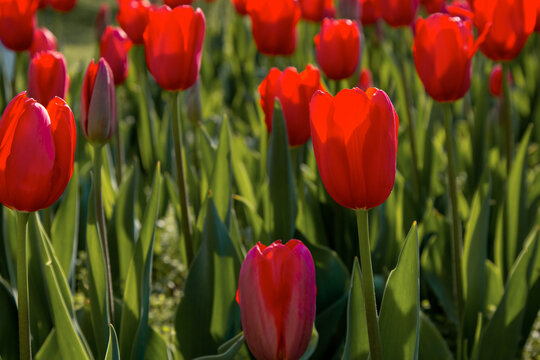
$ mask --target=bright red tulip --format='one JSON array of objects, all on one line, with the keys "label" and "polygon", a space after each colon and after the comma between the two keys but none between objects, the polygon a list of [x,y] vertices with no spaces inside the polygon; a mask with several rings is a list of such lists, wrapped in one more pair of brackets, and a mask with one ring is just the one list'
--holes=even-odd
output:
[{"label": "bright red tulip", "polygon": [[353,21],[343,19],[337,20],[325,18],[323,21],[320,33],[314,38],[316,49],[317,62],[328,78],[335,80],[345,79],[351,76],[355,71],[358,65],[360,50],[360,31],[357,23]]},{"label": "bright red tulip", "polygon": [[295,52],[297,37],[296,26],[301,16],[301,11],[300,6],[296,0],[248,0],[246,9],[251,19],[252,27],[252,33],[259,52],[268,55],[289,55]]},{"label": "bright red tulip", "polygon": [[418,19],[416,26],[416,32],[413,47],[413,55],[417,72],[428,94],[437,101],[441,102],[454,101],[464,96],[470,87],[471,69],[471,59],[477,50],[482,38],[475,43],[470,22],[444,14],[436,13],[425,19]]},{"label": "bright red tulip", "polygon": [[439,12],[443,12],[445,9],[446,0],[420,0],[420,4],[423,5],[426,10],[429,14],[431,14]]},{"label": "bright red tulip", "polygon": [[110,66],[114,76],[114,82],[116,86],[124,82],[128,74],[128,53],[132,45],[132,43],[125,32],[120,28],[111,26],[107,26],[101,40],[100,47],[100,56],[104,58]]},{"label": "bright red tulip", "polygon": [[370,87],[372,87],[372,75],[370,70],[366,68],[365,68],[361,71],[359,79],[358,86],[361,90],[365,91]]},{"label": "bright red tulip", "polygon": [[45,106],[56,96],[65,99],[67,93],[69,88],[69,76],[67,72],[66,60],[62,54],[56,51],[47,51],[36,54],[30,61],[28,72],[28,96],[35,99],[40,103]]},{"label": "bright red tulip", "polygon": [[29,49],[32,43],[33,36],[35,25],[35,21],[34,16],[37,10],[39,4],[39,0],[2,0],[0,3],[0,39],[4,46],[14,51],[23,51]]},{"label": "bright red tulip", "polygon": [[327,17],[328,12],[333,6],[333,0],[298,0],[301,8],[302,18],[312,21],[316,22],[320,22],[325,17]]},{"label": "bright red tulip", "polygon": [[380,0],[380,7],[382,10],[382,16],[386,23],[393,27],[410,26],[414,21],[419,4],[419,0]]},{"label": "bright red tulip", "polygon": [[56,10],[62,12],[68,12],[72,10],[76,3],[76,0],[48,0],[48,4]]},{"label": "bright red tulip", "polygon": [[489,58],[496,61],[507,60],[512,60],[519,54],[535,27],[537,6],[534,0],[475,0],[473,9],[474,11],[474,24],[480,33],[487,31],[487,37],[480,47],[481,51]]},{"label": "bright red tulip", "polygon": [[144,35],[146,62],[149,69],[156,81],[165,90],[184,90],[192,86],[197,79],[200,69],[202,49],[205,33],[205,18],[201,9],[194,10],[191,6],[180,6],[171,10],[167,5],[155,10],[151,11],[149,15],[149,23]]},{"label": "bright red tulip", "polygon": [[192,4],[194,0],[164,0],[164,4],[172,8],[183,5],[190,5]]},{"label": "bright red tulip", "polygon": [[80,120],[83,133],[87,140],[92,144],[101,145],[107,143],[116,130],[117,125],[116,110],[116,100],[113,73],[105,59],[101,58],[96,64],[92,59],[87,69],[83,83],[81,95],[81,115]]},{"label": "bright red tulip", "polygon": [[272,68],[267,76],[259,86],[258,89],[260,96],[260,103],[265,115],[265,121],[268,131],[271,132],[275,98],[279,99],[285,119],[287,129],[289,146],[297,146],[306,143],[310,136],[309,113],[309,102],[315,91],[323,88],[320,82],[320,73],[318,69],[311,65],[307,65],[306,69],[299,74],[296,68],[292,67],[288,67],[282,72],[276,68]]},{"label": "bright red tulip", "polygon": [[493,68],[491,74],[490,73],[489,85],[489,89],[491,94],[495,97],[499,97],[502,93],[502,68],[501,64],[496,64]]},{"label": "bright red tulip", "polygon": [[279,239],[268,247],[259,243],[248,252],[240,271],[237,299],[241,310],[241,320],[245,338],[249,348],[255,357],[260,360],[297,360],[304,354],[310,340],[315,316],[316,300],[315,270],[312,257],[308,249],[301,241],[293,239],[283,245]]},{"label": "bright red tulip", "polygon": [[361,21],[362,25],[370,25],[376,23],[381,17],[381,11],[380,7],[379,0],[358,0],[361,4]]},{"label": "bright red tulip", "polygon": [[247,11],[246,7],[247,3],[247,0],[231,0],[231,3],[234,5],[235,9],[239,15],[247,15]]},{"label": "bright red tulip", "polygon": [[76,142],[76,128],[72,111],[63,99],[57,98],[52,99],[46,108],[35,100],[26,96],[26,91],[16,96],[8,105],[4,112],[0,121],[0,203],[12,209],[28,212],[36,211],[50,206],[61,196],[72,175]]},{"label": "bright red tulip", "polygon": [[44,27],[34,28],[33,39],[31,45],[29,49],[31,56],[33,56],[37,53],[42,51],[53,50],[57,50],[58,46],[57,40],[53,33]]},{"label": "bright red tulip", "polygon": [[134,44],[143,44],[144,40],[143,35],[148,23],[148,16],[151,6],[149,2],[145,0],[140,1],[130,0],[119,0],[119,10],[116,18],[118,23],[127,34]]},{"label": "bright red tulip", "polygon": [[334,98],[326,92],[317,91],[313,97],[310,104],[311,135],[317,164],[322,181],[331,197],[342,206],[353,209],[370,209],[383,203],[391,193],[395,180],[399,119],[390,100],[384,91],[371,87],[365,92],[357,88],[341,90]]}]

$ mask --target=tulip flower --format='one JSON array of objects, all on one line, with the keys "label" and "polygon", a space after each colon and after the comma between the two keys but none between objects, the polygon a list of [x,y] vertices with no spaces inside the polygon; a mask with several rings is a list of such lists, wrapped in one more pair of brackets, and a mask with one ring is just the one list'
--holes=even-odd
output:
[{"label": "tulip flower", "polygon": [[315,269],[312,257],[309,251],[301,241],[293,239],[284,244],[279,240],[268,246],[259,243],[248,252],[240,271],[237,299],[241,310],[241,320],[245,338],[249,349],[257,359],[278,359],[297,360],[304,354],[310,340],[314,321],[316,301]]},{"label": "tulip flower", "polygon": [[310,136],[309,113],[309,102],[315,91],[323,89],[320,80],[320,73],[318,69],[312,65],[308,65],[304,71],[299,74],[296,68],[292,67],[288,67],[282,72],[276,68],[272,68],[267,76],[263,81],[258,88],[259,93],[261,97],[260,102],[265,114],[265,121],[268,131],[272,132],[272,123],[275,97],[279,99],[283,112],[287,129],[289,146],[297,146],[305,144]]},{"label": "tulip flower", "polygon": [[299,0],[299,2],[301,9],[302,18],[315,22],[320,22],[327,14],[329,8],[333,7],[333,0]]},{"label": "tulip flower", "polygon": [[98,62],[91,61],[86,71],[83,83],[81,97],[81,126],[84,135],[89,142],[99,146],[107,143],[115,131],[117,126],[115,89],[112,70],[104,58],[100,58]]},{"label": "tulip flower", "polygon": [[495,97],[499,97],[502,93],[502,68],[501,64],[498,64],[494,66],[490,75],[489,84],[489,89],[491,94]]},{"label": "tulip flower", "polygon": [[426,10],[429,14],[431,14],[439,12],[443,12],[445,9],[445,5],[446,1],[444,0],[420,0],[420,4],[423,5]]},{"label": "tulip flower", "polygon": [[480,33],[487,31],[487,35],[485,40],[480,47],[481,51],[489,58],[496,61],[507,60],[512,60],[518,55],[533,31],[535,26],[537,10],[537,6],[533,0],[475,0],[473,8],[474,14],[474,24]]},{"label": "tulip flower", "polygon": [[72,10],[76,3],[76,0],[48,0],[48,4],[56,10],[62,12],[66,13]]},{"label": "tulip flower", "polygon": [[361,71],[359,79],[358,86],[361,90],[365,91],[370,87],[372,87],[372,75],[370,70],[366,68],[365,68]]},{"label": "tulip flower", "polygon": [[72,112],[64,100],[57,97],[51,100],[46,108],[34,99],[27,97],[26,92],[22,92],[9,103],[2,116],[0,124],[0,203],[12,209],[27,212],[33,212],[50,206],[61,196],[72,175],[76,142],[76,129]]},{"label": "tulip flower", "polygon": [[231,2],[234,6],[236,11],[239,15],[247,15],[247,11],[246,7],[247,3],[247,0],[231,0]]},{"label": "tulip flower", "polygon": [[316,49],[317,62],[328,78],[335,80],[345,79],[352,75],[355,71],[358,65],[360,50],[360,31],[357,23],[350,20],[343,20],[345,19],[335,20],[326,18],[323,21],[320,33],[314,37]]},{"label": "tulip flower", "polygon": [[40,3],[36,0],[5,0],[0,2],[0,39],[4,46],[14,51],[23,51],[29,49],[32,43],[35,24],[34,16]]},{"label": "tulip flower", "polygon": [[128,74],[128,52],[131,48],[132,44],[127,35],[121,28],[111,26],[107,26],[100,42],[100,56],[104,58],[110,66],[114,76],[114,82],[116,86],[124,82]]},{"label": "tulip flower", "polygon": [[368,25],[375,24],[381,17],[381,11],[380,7],[379,0],[359,0],[361,3],[361,22],[363,26]]},{"label": "tulip flower", "polygon": [[195,10],[189,6],[180,6],[171,10],[167,5],[150,12],[148,25],[144,35],[146,61],[150,72],[161,87],[167,90],[184,90],[192,86],[197,79],[200,68],[203,42],[205,34],[205,18],[203,12],[199,9]]},{"label": "tulip flower", "polygon": [[111,25],[111,11],[109,5],[106,3],[102,3],[99,8],[94,24],[94,28],[96,36],[97,41],[100,41],[107,26]]},{"label": "tulip flower", "polygon": [[268,55],[291,55],[295,50],[297,38],[296,26],[301,16],[301,11],[300,6],[296,0],[254,0],[247,2],[247,11],[251,19],[252,27],[252,33],[259,52]]},{"label": "tulip flower", "polygon": [[192,4],[194,0],[164,0],[164,3],[168,6],[172,8],[183,5],[190,5]]},{"label": "tulip flower", "polygon": [[69,76],[67,72],[66,60],[62,54],[56,51],[47,51],[39,53],[32,58],[29,65],[28,74],[28,96],[35,99],[40,103],[45,106],[56,96],[64,99],[69,89]]},{"label": "tulip flower", "polygon": [[371,87],[365,92],[357,88],[341,90],[334,98],[328,93],[321,91],[315,93],[310,103],[311,134],[317,165],[324,185],[329,194],[339,204],[350,209],[370,209],[383,203],[391,193],[395,180],[397,145],[397,135],[399,124],[399,119],[390,100],[384,91]]},{"label": "tulip flower", "polygon": [[35,28],[33,35],[33,39],[31,45],[29,49],[31,56],[33,56],[37,53],[41,51],[53,50],[57,50],[58,45],[57,40],[53,33],[46,28],[42,27],[38,28]]},{"label": "tulip flower", "polygon": [[119,10],[116,18],[119,25],[127,34],[134,44],[143,44],[144,40],[143,35],[148,23],[148,16],[151,6],[149,2],[145,0],[140,1],[132,0],[119,0]]},{"label": "tulip flower", "polygon": [[395,27],[407,26],[411,25],[414,21],[419,4],[419,0],[379,0],[382,11],[382,17],[390,26]]}]

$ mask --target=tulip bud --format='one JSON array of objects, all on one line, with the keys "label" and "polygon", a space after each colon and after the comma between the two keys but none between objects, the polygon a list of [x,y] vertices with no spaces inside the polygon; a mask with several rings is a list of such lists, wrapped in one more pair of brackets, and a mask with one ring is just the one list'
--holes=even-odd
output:
[{"label": "tulip bud", "polygon": [[379,0],[360,0],[361,4],[361,22],[363,26],[375,24],[379,20],[381,16],[381,12]]},{"label": "tulip bud", "polygon": [[69,76],[67,72],[67,68],[65,58],[61,53],[54,51],[46,51],[39,53],[33,57],[29,65],[28,76],[28,95],[36,100],[44,106],[48,104],[50,100],[57,96],[63,99],[65,98],[69,88]]},{"label": "tulip bud", "polygon": [[42,51],[53,50],[57,50],[58,45],[57,40],[53,33],[46,28],[42,27],[40,28],[35,28],[33,35],[33,38],[31,46],[29,50],[32,57],[37,53]]},{"label": "tulip bud", "polygon": [[66,13],[72,10],[76,3],[76,0],[48,0],[48,4],[56,10],[60,12],[62,12]]},{"label": "tulip bud", "polygon": [[231,0],[231,1],[234,6],[237,13],[242,16],[247,14],[246,3],[247,5],[247,0]]},{"label": "tulip bud", "polygon": [[104,58],[110,66],[113,73],[114,81],[115,85],[118,85],[122,83],[126,80],[128,73],[128,53],[132,45],[132,43],[125,32],[120,28],[111,26],[107,26],[100,41],[100,56]]},{"label": "tulip bud", "polygon": [[119,9],[116,18],[118,23],[127,34],[134,44],[143,44],[144,42],[143,35],[148,23],[148,16],[151,6],[149,2],[145,0],[140,1],[130,0],[123,0],[119,2]]},{"label": "tulip bud", "polygon": [[361,71],[359,79],[358,86],[361,90],[365,91],[370,87],[372,87],[372,77],[371,72],[369,69],[365,68]]},{"label": "tulip bud", "polygon": [[91,61],[87,69],[83,83],[81,98],[81,125],[84,135],[91,144],[98,145],[102,145],[109,141],[115,130],[117,125],[116,112],[116,103],[114,82],[112,70],[104,59],[101,57],[98,63]]},{"label": "tulip bud", "polygon": [[360,2],[359,0],[340,0],[339,3],[339,11],[340,17],[344,18],[345,19],[355,20],[359,20],[359,15],[361,11]]},{"label": "tulip bud", "polygon": [[97,41],[100,41],[107,26],[111,25],[111,11],[109,5],[106,3],[102,3],[99,8],[97,16],[94,23],[94,29],[96,36]]},{"label": "tulip bud", "polygon": [[414,21],[419,4],[419,0],[380,0],[380,7],[382,10],[382,17],[389,25],[393,27],[410,26]]},{"label": "tulip bud", "polygon": [[279,240],[267,247],[259,243],[249,251],[243,264],[240,273],[237,300],[240,306],[242,326],[247,344],[250,350],[257,359],[278,359],[297,360],[304,354],[310,340],[314,321],[316,300],[315,270],[313,260],[309,251],[301,241],[293,239],[283,245]]}]

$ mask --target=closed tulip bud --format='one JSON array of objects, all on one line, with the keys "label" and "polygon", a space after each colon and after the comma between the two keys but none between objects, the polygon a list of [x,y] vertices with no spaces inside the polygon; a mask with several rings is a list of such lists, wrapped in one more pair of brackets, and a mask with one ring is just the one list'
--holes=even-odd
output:
[{"label": "closed tulip bud", "polygon": [[107,26],[111,25],[111,11],[109,6],[106,2],[100,5],[97,16],[94,23],[94,28],[96,36],[97,41],[100,41]]},{"label": "closed tulip bud", "polygon": [[365,92],[357,88],[342,90],[334,97],[325,92],[317,91],[310,102],[311,134],[316,161],[323,184],[330,195],[338,204],[351,209],[370,209],[383,203],[391,193],[395,180],[399,119],[390,100],[384,91],[371,87]]},{"label": "closed tulip bud", "polygon": [[347,19],[354,20],[358,21],[361,10],[361,4],[359,0],[340,0],[339,3],[339,14],[341,18]]},{"label": "closed tulip bud", "polygon": [[49,5],[55,9],[55,10],[66,13],[72,10],[76,4],[76,0],[48,0]]},{"label": "closed tulip bud", "polygon": [[372,87],[372,75],[370,70],[366,68],[364,68],[360,73],[359,79],[358,86],[361,90],[365,91],[370,87]]},{"label": "closed tulip bud", "polygon": [[119,10],[116,17],[118,23],[127,34],[134,44],[143,44],[144,40],[143,35],[148,23],[148,17],[151,6],[149,2],[145,0],[140,1],[132,0],[119,0]]},{"label": "closed tulip bud", "polygon": [[67,68],[65,58],[61,53],[54,51],[46,51],[39,53],[32,58],[29,65],[28,74],[28,96],[33,98],[43,105],[47,105],[55,96],[59,97],[63,99],[65,98],[69,88],[69,76],[67,72]]},{"label": "closed tulip bud", "polygon": [[361,3],[361,22],[363,26],[375,24],[381,17],[381,12],[379,0],[359,0]]},{"label": "closed tulip bud", "polygon": [[104,59],[102,58],[96,63],[92,60],[87,69],[83,83],[81,97],[81,127],[86,138],[91,144],[100,146],[107,143],[116,130],[117,125],[115,89],[112,70]]},{"label": "closed tulip bud", "polygon": [[265,115],[265,121],[268,131],[271,132],[275,98],[279,99],[286,123],[289,145],[292,146],[297,146],[305,144],[310,136],[309,113],[309,102],[315,91],[323,88],[320,82],[320,73],[318,69],[312,65],[308,65],[304,71],[299,74],[296,68],[292,67],[288,67],[282,72],[276,68],[272,68],[267,76],[259,86],[258,89],[260,96],[260,103]]},{"label": "closed tulip bud", "polygon": [[246,7],[247,3],[247,0],[231,0],[231,2],[234,6],[236,11],[239,15],[247,15],[247,11]]},{"label": "closed tulip bud", "polygon": [[380,0],[380,7],[382,10],[382,16],[386,23],[393,27],[410,26],[414,21],[419,4],[419,0]]},{"label": "closed tulip bud", "polygon": [[146,63],[150,72],[161,87],[166,90],[184,90],[192,86],[198,78],[201,63],[202,49],[205,33],[205,18],[203,13],[199,8],[195,10],[189,6],[180,6],[171,10],[168,6],[164,6],[150,12],[148,25],[144,35]]},{"label": "closed tulip bud", "polygon": [[118,85],[122,83],[126,80],[128,73],[128,53],[132,45],[132,43],[125,32],[121,28],[110,26],[108,26],[105,31],[101,39],[100,46],[100,56],[104,58],[110,66],[113,73],[114,81],[115,85]]},{"label": "closed tulip bud", "polygon": [[257,359],[297,360],[303,355],[307,348],[311,335],[315,315],[316,297],[315,270],[313,260],[309,251],[301,241],[293,239],[283,245],[279,240],[267,247],[259,243],[248,252],[240,271],[237,299],[241,310],[241,320],[245,338],[249,349]]},{"label": "closed tulip bud", "polygon": [[487,35],[485,40],[480,47],[481,51],[489,58],[496,61],[512,60],[518,55],[533,31],[535,26],[537,10],[537,6],[534,0],[475,0],[473,5],[474,17],[474,24],[480,33],[487,31]]},{"label": "closed tulip bud", "polygon": [[296,26],[301,16],[301,11],[300,6],[296,0],[248,0],[247,5],[247,11],[251,19],[253,36],[259,52],[268,55],[290,55],[295,52],[297,37]]},{"label": "closed tulip bud", "polygon": [[5,0],[0,2],[0,39],[5,47],[14,51],[24,51],[30,48],[32,42],[35,25],[35,21],[34,16],[37,10],[39,4],[39,0]]},{"label": "closed tulip bud", "polygon": [[316,57],[319,65],[328,78],[335,80],[345,79],[349,77],[355,72],[358,65],[360,50],[360,31],[357,23],[350,20],[343,20],[345,19],[335,20],[326,18],[323,21],[320,33],[314,38],[316,49]]},{"label": "closed tulip bud", "polygon": [[46,28],[43,27],[39,28],[35,28],[33,35],[33,39],[29,50],[32,57],[37,53],[43,51],[53,50],[57,50],[58,45],[57,40],[53,33]]},{"label": "closed tulip bud", "polygon": [[183,5],[190,5],[192,4],[194,0],[164,0],[164,4],[172,8]]},{"label": "closed tulip bud", "polygon": [[76,144],[76,128],[73,115],[65,101],[59,98],[55,98],[50,101],[46,108],[23,92],[16,96],[8,105],[4,112],[0,121],[0,203],[12,209],[28,212],[36,211],[50,206],[61,196],[73,173],[74,156]]},{"label": "closed tulip bud", "polygon": [[495,97],[499,97],[502,93],[502,65],[498,64],[494,66],[490,75],[489,84],[489,89],[491,94]]}]

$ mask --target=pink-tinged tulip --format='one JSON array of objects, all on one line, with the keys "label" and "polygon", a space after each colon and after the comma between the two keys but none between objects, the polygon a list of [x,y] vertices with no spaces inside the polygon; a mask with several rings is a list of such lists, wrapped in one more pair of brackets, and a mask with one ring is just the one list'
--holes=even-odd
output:
[{"label": "pink-tinged tulip", "polygon": [[62,12],[66,13],[72,10],[76,4],[76,0],[48,0],[48,4],[56,10]]},{"label": "pink-tinged tulip", "polygon": [[236,11],[239,15],[247,15],[247,10],[246,6],[247,4],[247,0],[231,0],[231,2],[234,6]]},{"label": "pink-tinged tulip", "polygon": [[146,62],[150,72],[161,87],[167,90],[185,90],[194,84],[199,74],[205,30],[205,18],[202,10],[198,8],[194,10],[191,6],[179,6],[172,10],[166,5],[150,12],[148,25],[144,35]]},{"label": "pink-tinged tulip", "polygon": [[33,39],[29,50],[32,57],[38,52],[52,50],[57,50],[58,45],[57,40],[53,33],[46,28],[42,27],[39,28],[35,28],[33,35]]},{"label": "pink-tinged tulip", "polygon": [[386,23],[393,27],[410,26],[414,21],[419,4],[419,0],[380,0],[380,7],[382,10],[382,16]]},{"label": "pink-tinged tulip", "polygon": [[116,110],[116,101],[113,74],[105,59],[101,58],[96,64],[92,59],[87,69],[83,83],[81,97],[81,126],[84,135],[89,142],[96,145],[102,145],[107,143],[116,130],[117,125]]},{"label": "pink-tinged tulip", "polygon": [[489,85],[489,89],[491,94],[495,97],[499,97],[502,93],[502,68],[501,64],[496,64],[493,68],[491,74],[490,73]]},{"label": "pink-tinged tulip", "polygon": [[362,25],[371,25],[376,23],[381,17],[381,12],[379,0],[359,0],[361,4],[361,21]]},{"label": "pink-tinged tulip", "polygon": [[94,28],[96,36],[97,41],[99,42],[103,35],[107,26],[111,25],[111,11],[109,5],[106,3],[101,4],[96,18],[94,24]]},{"label": "pink-tinged tulip", "polygon": [[164,4],[172,8],[183,5],[190,5],[192,4],[194,0],[164,0]]},{"label": "pink-tinged tulip", "polygon": [[361,90],[365,91],[370,87],[372,87],[372,75],[369,69],[365,68],[360,72],[359,83],[358,81],[358,86]]},{"label": "pink-tinged tulip", "polygon": [[251,19],[252,27],[252,33],[259,52],[268,55],[291,55],[295,50],[297,38],[296,26],[301,16],[301,11],[300,6],[296,0],[248,0],[247,5],[247,11]]},{"label": "pink-tinged tulip", "polygon": [[286,123],[289,145],[292,146],[297,146],[305,144],[310,136],[309,111],[309,102],[315,91],[323,89],[320,80],[320,73],[318,69],[311,65],[307,65],[306,69],[299,74],[296,68],[292,67],[288,67],[282,72],[276,68],[272,68],[267,76],[259,86],[258,89],[260,96],[260,103],[265,115],[265,121],[268,131],[271,132],[275,99],[279,99]]},{"label": "pink-tinged tulip", "polygon": [[315,269],[312,257],[308,249],[301,241],[293,239],[283,245],[279,239],[268,247],[259,243],[249,251],[240,271],[237,299],[241,310],[241,320],[245,338],[250,350],[258,360],[297,360],[304,354],[310,340],[314,321],[316,301]]},{"label": "pink-tinged tulip", "polygon": [[32,43],[35,25],[35,21],[34,16],[37,10],[39,4],[39,0],[2,0],[0,3],[0,39],[4,46],[14,51],[23,51],[29,49]]},{"label": "pink-tinged tulip", "polygon": [[67,72],[67,68],[65,58],[61,53],[54,51],[46,51],[36,54],[30,61],[28,72],[28,96],[35,99],[40,103],[45,106],[56,96],[65,99],[67,93],[69,88],[69,76]]},{"label": "pink-tinged tulip", "polygon": [[144,40],[143,35],[148,23],[148,18],[151,7],[150,3],[145,0],[140,1],[132,0],[119,0],[119,10],[116,17],[118,23],[127,34],[134,44],[143,44]]},{"label": "pink-tinged tulip", "polygon": [[103,35],[100,44],[100,56],[104,58],[110,66],[114,76],[114,82],[116,86],[124,82],[128,74],[128,53],[132,45],[132,43],[125,32],[121,28],[110,26],[108,26]]},{"label": "pink-tinged tulip", "polygon": [[76,142],[76,128],[71,110],[64,100],[57,97],[51,100],[46,108],[23,92],[18,95],[9,103],[2,116],[0,124],[0,203],[12,209],[28,212],[36,211],[50,206],[61,196],[72,175]]},{"label": "pink-tinged tulip", "polygon": [[310,102],[311,135],[318,169],[325,188],[333,199],[342,206],[353,209],[370,209],[383,203],[391,193],[395,180],[399,119],[390,100],[384,91],[371,87],[365,92],[357,88],[342,90],[334,97],[324,91],[317,91]]},{"label": "pink-tinged tulip", "polygon": [[345,79],[352,75],[355,71],[358,65],[360,49],[360,31],[357,23],[353,21],[344,19],[336,20],[326,18],[323,21],[320,33],[314,38],[316,49],[317,62],[328,78],[335,80]]}]

